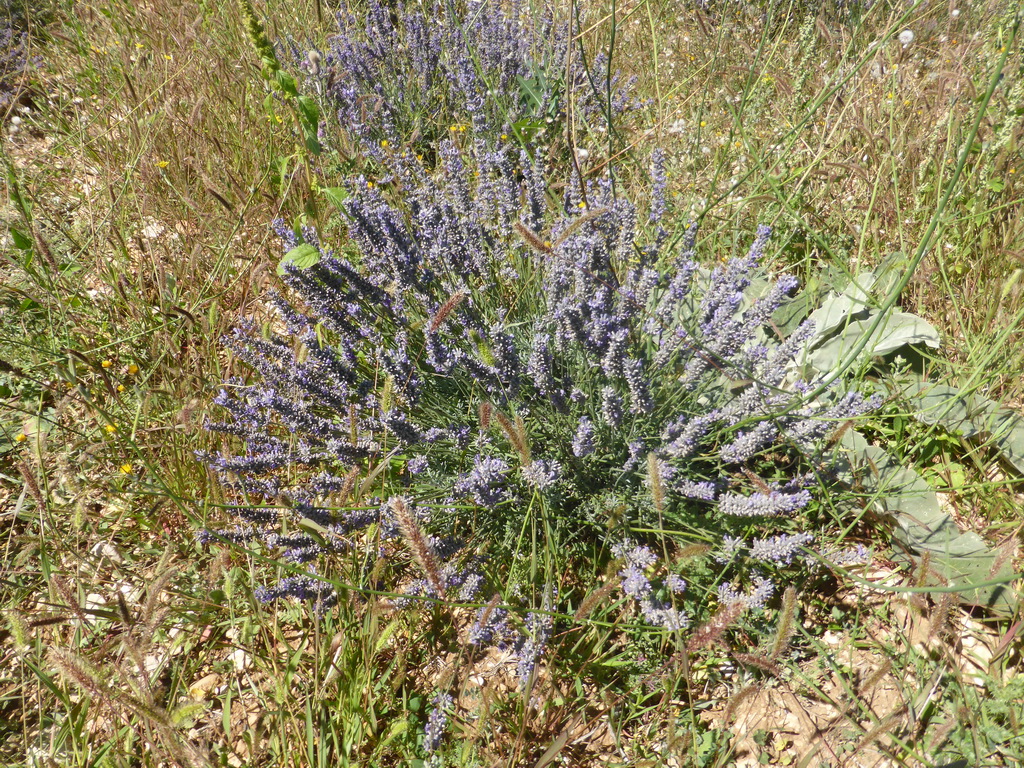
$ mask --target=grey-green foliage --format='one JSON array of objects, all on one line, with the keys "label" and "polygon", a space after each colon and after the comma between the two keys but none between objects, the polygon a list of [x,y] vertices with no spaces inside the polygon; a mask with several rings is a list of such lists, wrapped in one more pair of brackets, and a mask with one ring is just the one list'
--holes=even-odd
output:
[{"label": "grey-green foliage", "polygon": [[1024,419],[1017,413],[979,394],[944,385],[915,380],[906,385],[904,392],[915,411],[914,416],[924,423],[939,425],[952,434],[956,434],[996,450],[1002,458],[1020,474],[1024,476]]},{"label": "grey-green foliage", "polygon": [[[1012,571],[1009,557],[993,549],[975,532],[961,532],[925,479],[888,452],[851,429],[838,442],[838,455],[833,469],[844,482],[863,493],[864,502],[877,513],[892,517],[894,542],[911,558],[928,557],[929,584],[974,585],[1007,577]],[[939,349],[940,336],[928,322],[914,314],[884,309],[885,298],[898,282],[898,275],[906,261],[894,255],[873,271],[860,273],[826,295],[809,288],[775,319],[785,327],[793,327],[806,318],[815,321],[815,333],[797,370],[807,381],[818,375],[878,372],[887,356],[914,345]],[[895,393],[906,398],[915,418],[969,439],[987,442],[1017,473],[1024,474],[1024,417],[976,393],[905,377],[902,390]],[[960,595],[962,601],[1001,610],[1010,608],[1015,600],[1006,584],[985,587],[965,589]],[[881,382],[874,385],[884,392]]]},{"label": "grey-green foliage", "polygon": [[970,765],[1020,765],[1024,757],[1024,677],[1011,677],[1005,682],[993,679],[985,679],[984,691],[969,685],[961,687],[961,703],[951,715],[960,723],[950,734],[949,741],[939,753],[944,758],[967,757]]}]

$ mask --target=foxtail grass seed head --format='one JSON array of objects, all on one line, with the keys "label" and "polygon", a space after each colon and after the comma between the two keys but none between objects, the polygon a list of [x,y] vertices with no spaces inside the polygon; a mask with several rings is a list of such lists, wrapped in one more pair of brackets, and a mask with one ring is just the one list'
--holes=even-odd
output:
[{"label": "foxtail grass seed head", "polygon": [[450,297],[439,309],[430,322],[429,329],[429,333],[436,333],[441,327],[450,314],[464,301],[467,295],[463,292],[457,292]]},{"label": "foxtail grass seed head", "polygon": [[728,629],[733,626],[746,609],[746,605],[739,599],[721,607],[710,620],[693,632],[687,644],[687,651],[692,653],[717,643]]},{"label": "foxtail grass seed head", "polygon": [[422,530],[412,511],[404,498],[400,497],[391,498],[390,506],[400,531],[415,559],[426,576],[429,586],[434,594],[440,596],[444,594],[445,588],[444,582],[437,556]]},{"label": "foxtail grass seed head", "polygon": [[796,614],[797,610],[796,603],[796,587],[790,586],[784,591],[775,636],[767,658],[773,661],[779,659],[786,649],[795,631]]},{"label": "foxtail grass seed head", "polygon": [[648,473],[648,482],[654,506],[658,512],[664,512],[665,494],[665,490],[662,482],[661,471],[659,460],[656,454],[652,453],[648,455],[647,465]]}]

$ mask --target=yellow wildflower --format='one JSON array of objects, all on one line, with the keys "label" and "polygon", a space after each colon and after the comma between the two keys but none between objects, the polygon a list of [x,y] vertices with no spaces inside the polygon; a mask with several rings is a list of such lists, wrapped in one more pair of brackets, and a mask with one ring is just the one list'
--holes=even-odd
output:
[{"label": "yellow wildflower", "polygon": [[20,443],[24,442],[28,439],[26,434],[24,433],[19,433],[14,438],[16,442]]}]

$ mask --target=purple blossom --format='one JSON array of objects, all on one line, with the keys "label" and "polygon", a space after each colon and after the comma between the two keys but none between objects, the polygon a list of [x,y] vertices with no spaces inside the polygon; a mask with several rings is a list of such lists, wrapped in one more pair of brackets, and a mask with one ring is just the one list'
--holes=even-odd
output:
[{"label": "purple blossom", "polygon": [[522,635],[516,650],[517,662],[517,674],[521,684],[525,687],[533,674],[537,663],[546,648],[552,625],[552,619],[549,615],[532,612],[527,614]]},{"label": "purple blossom", "polygon": [[644,414],[651,412],[654,408],[654,402],[650,394],[650,383],[646,377],[642,360],[628,360],[624,365],[623,369],[631,397],[632,404],[630,409],[633,413]]},{"label": "purple blossom", "polygon": [[742,463],[748,460],[775,440],[778,435],[778,429],[772,422],[764,421],[750,430],[740,432],[732,442],[722,447],[719,454],[723,460],[729,463]]},{"label": "purple blossom", "polygon": [[484,578],[481,574],[474,572],[466,572],[458,576],[452,575],[446,575],[445,581],[451,586],[458,584],[459,591],[457,599],[461,602],[470,602],[475,599],[484,583]]},{"label": "purple blossom", "polygon": [[[322,253],[314,268],[286,270],[289,297],[272,297],[278,317],[265,329],[243,324],[227,344],[251,372],[250,382],[230,382],[216,400],[225,420],[210,427],[227,437],[225,451],[204,457],[235,498],[252,497],[232,510],[238,526],[220,534],[229,541],[270,547],[283,558],[312,565],[322,556],[363,544],[362,531],[377,521],[384,540],[399,535],[399,526],[364,497],[366,487],[401,488],[412,500],[436,502],[434,515],[416,517],[421,556],[430,579],[402,577],[408,597],[429,595],[468,602],[485,587],[477,562],[454,559],[468,532],[490,540],[494,552],[523,529],[531,506],[513,503],[515,489],[548,490],[540,501],[568,528],[597,531],[580,500],[604,491],[624,500],[626,530],[650,527],[639,463],[652,452],[674,507],[690,518],[746,528],[801,511],[810,501],[811,490],[799,481],[754,494],[733,468],[772,448],[790,455],[793,444],[815,446],[845,419],[870,409],[875,401],[834,390],[796,409],[786,371],[809,337],[803,328],[781,344],[764,328],[796,283],[779,277],[751,304],[748,289],[758,274],[768,235],[761,229],[749,254],[704,271],[696,260],[692,227],[678,256],[661,252],[666,243],[663,160],[654,158],[653,242],[644,242],[636,210],[606,176],[568,179],[560,210],[549,209],[549,177],[540,153],[512,151],[510,139],[494,140],[500,117],[485,92],[498,81],[515,90],[540,67],[530,35],[502,36],[518,29],[519,13],[486,0],[470,18],[438,5],[440,21],[455,13],[462,25],[448,29],[416,8],[370,0],[363,18],[343,14],[343,33],[324,56],[337,74],[329,92],[377,180],[349,179],[345,207],[358,267],[331,254],[309,228],[300,236]],[[671,603],[701,571],[672,573],[646,545],[619,544],[621,589],[647,623],[675,631],[688,621]],[[745,578],[744,605],[764,604],[775,586],[750,570],[752,559],[787,565],[811,535],[775,536],[760,530],[750,546],[728,536],[714,556],[726,565],[727,578]],[[417,159],[406,117],[409,106],[433,104],[440,95],[446,100],[432,116],[453,109],[472,127],[432,144],[428,160]],[[520,676],[528,680],[551,634],[551,618],[533,613],[516,645]],[[477,645],[509,638],[504,610],[479,613],[469,637]],[[286,580],[260,597],[298,596],[322,602],[330,597],[310,583]],[[330,533],[318,540],[295,530],[294,517],[311,519]],[[525,443],[504,439],[521,417],[530,439]],[[386,79],[397,65],[415,76]]]},{"label": "purple blossom", "polygon": [[748,496],[736,493],[723,494],[718,503],[718,509],[726,515],[745,517],[771,517],[795,512],[804,508],[811,500],[810,491],[804,490],[788,493],[775,490],[768,493],[756,493]]},{"label": "purple blossom", "polygon": [[750,609],[763,609],[774,594],[776,589],[774,584],[768,579],[762,576],[755,574],[754,579],[754,587],[747,598],[747,604]]},{"label": "purple blossom", "polygon": [[[648,546],[640,545],[633,545],[627,542],[614,545],[611,550],[615,556],[626,560],[626,565],[619,573],[623,593],[637,602],[644,619],[650,624],[672,630],[684,629],[688,624],[687,617],[667,602],[657,599],[654,595],[655,588],[646,572],[658,564],[658,559]],[[664,585],[671,593],[678,594],[686,589],[687,583],[675,573],[668,573],[663,580]]]},{"label": "purple blossom", "polygon": [[303,601],[313,602],[316,612],[322,613],[337,603],[337,593],[330,584],[312,576],[299,576],[283,577],[274,587],[260,587],[255,590],[254,595],[260,602],[267,603],[275,601],[284,597],[290,597]]},{"label": "purple blossom", "polygon": [[448,723],[448,714],[454,707],[453,697],[447,693],[437,693],[431,700],[432,707],[424,731],[424,737],[423,746],[428,755],[434,753],[439,747]]},{"label": "purple blossom", "polygon": [[724,535],[718,552],[715,556],[716,561],[720,563],[728,563],[737,557],[746,549],[746,545],[742,539],[734,536]]},{"label": "purple blossom", "polygon": [[822,556],[832,564],[841,567],[846,567],[857,564],[867,562],[870,558],[870,550],[862,544],[858,544],[854,546],[842,549],[836,548],[832,548],[822,552]]},{"label": "purple blossom", "polygon": [[668,604],[651,599],[645,599],[640,601],[641,612],[647,622],[671,631],[677,631],[685,628],[689,625],[689,621],[685,614]]},{"label": "purple blossom", "polygon": [[631,597],[639,598],[649,593],[652,588],[650,583],[640,568],[632,564],[619,573],[622,580],[622,589],[625,594]]},{"label": "purple blossom", "polygon": [[644,545],[631,545],[628,543],[620,543],[612,546],[612,553],[617,557],[624,559],[628,566],[635,567],[642,570],[652,567],[657,563],[657,556],[652,552],[650,548]]},{"label": "purple blossom", "polygon": [[671,573],[665,578],[665,584],[674,594],[681,594],[687,589],[687,582],[677,574]]},{"label": "purple blossom", "polygon": [[623,415],[623,401],[612,386],[606,386],[602,389],[601,410],[602,417],[607,424],[612,427],[617,427],[622,423]]},{"label": "purple blossom", "polygon": [[751,556],[758,560],[767,561],[788,565],[792,562],[794,556],[800,548],[808,545],[814,541],[814,535],[807,533],[777,535],[766,539],[755,539],[750,550]]},{"label": "purple blossom", "polygon": [[673,479],[671,486],[672,490],[682,496],[692,499],[696,499],[709,502],[714,500],[717,493],[718,489],[715,483],[708,481],[695,481],[684,478]]},{"label": "purple blossom", "polygon": [[507,611],[502,608],[485,606],[478,611],[476,620],[470,629],[468,635],[468,640],[471,644],[481,646],[494,642],[496,638],[506,634],[508,630]]},{"label": "purple blossom", "polygon": [[[466,7],[442,4],[425,7],[401,1],[391,5],[369,0],[364,14],[345,10],[337,15],[339,30],[313,67],[302,51],[293,52],[296,67],[305,75],[307,91],[327,94],[332,104],[324,111],[337,114],[340,124],[359,142],[362,152],[381,165],[394,158],[403,142],[419,138],[412,115],[430,115],[443,124],[472,129],[472,137],[495,141],[498,125],[546,117],[569,92],[584,115],[618,114],[630,107],[629,85],[614,77],[610,94],[589,75],[566,25],[554,23],[549,12],[532,15],[524,23],[519,4],[505,5],[489,0]],[[522,80],[532,79],[541,60],[568,80],[559,89],[552,83],[531,91],[531,99],[519,98]],[[594,61],[589,71],[600,71],[600,64]]]},{"label": "purple blossom", "polygon": [[27,50],[28,35],[16,32],[11,23],[10,16],[11,10],[8,10],[0,28],[0,108],[9,111],[22,93],[26,79],[25,71],[38,65],[42,60],[38,57],[29,57]]},{"label": "purple blossom", "polygon": [[509,470],[509,464],[499,457],[484,456],[479,454],[474,457],[473,469],[456,483],[454,489],[457,494],[472,496],[477,503],[484,507],[492,509],[509,498],[505,480]]},{"label": "purple blossom", "polygon": [[417,456],[412,458],[407,462],[406,467],[410,474],[416,475],[422,473],[428,469],[429,465],[428,459],[424,456]]},{"label": "purple blossom", "polygon": [[539,490],[544,490],[554,485],[557,481],[561,473],[561,466],[558,461],[535,460],[529,465],[522,468],[522,475],[527,484]]},{"label": "purple blossom", "polygon": [[748,593],[740,592],[733,584],[723,583],[718,588],[718,600],[721,605],[730,605],[739,601],[746,609],[757,610],[763,609],[775,592],[775,586],[771,581],[761,575],[755,574],[753,589]]},{"label": "purple blossom", "polygon": [[681,417],[669,423],[663,433],[664,444],[661,451],[666,455],[675,458],[688,458],[696,452],[701,440],[721,418],[720,410],[714,409],[709,412],[693,418]]},{"label": "purple blossom", "polygon": [[627,446],[629,457],[622,468],[622,473],[627,473],[638,467],[645,450],[643,441],[632,441]]},{"label": "purple blossom", "polygon": [[593,440],[595,432],[593,424],[588,417],[585,416],[580,419],[572,444],[572,450],[574,455],[581,458],[588,456],[594,451],[594,445]]}]

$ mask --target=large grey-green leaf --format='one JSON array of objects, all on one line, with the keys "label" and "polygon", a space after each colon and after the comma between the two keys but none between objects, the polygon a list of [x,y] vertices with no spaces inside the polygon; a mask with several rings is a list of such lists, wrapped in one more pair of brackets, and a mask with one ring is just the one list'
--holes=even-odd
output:
[{"label": "large grey-green leaf", "polygon": [[928,584],[965,587],[958,595],[964,603],[988,607],[998,613],[1013,610],[1015,599],[1008,586],[972,588],[971,584],[978,584],[1012,573],[1012,563],[993,550],[974,532],[961,532],[951,517],[943,511],[937,496],[924,479],[913,470],[902,466],[882,448],[870,444],[859,434],[851,430],[842,437],[833,469],[842,481],[863,493],[865,502],[880,513],[891,515],[895,524],[893,538],[905,549],[904,558],[922,558],[927,553],[929,561]]},{"label": "large grey-green leaf", "polygon": [[[815,322],[815,335],[808,346],[821,343],[833,332],[847,323],[864,317],[880,306],[880,300],[888,296],[898,283],[902,272],[908,263],[904,254],[896,252],[887,256],[872,270],[853,276],[832,266],[809,278],[803,290],[791,301],[781,307],[773,317],[773,321],[784,336],[790,335],[806,318]],[[813,314],[810,308],[818,303],[819,297],[829,294]]]},{"label": "large grey-green leaf", "polygon": [[871,310],[871,299],[870,290],[875,281],[875,276],[871,273],[863,273],[854,278],[841,293],[829,295],[817,310],[811,313],[808,319],[815,324],[815,338],[810,342],[811,346],[824,339],[836,329],[852,320],[854,316]]},{"label": "large grey-green leaf", "polygon": [[1024,417],[979,394],[965,392],[954,387],[924,382],[912,382],[905,387],[904,391],[915,411],[914,416],[925,423],[940,425],[948,431],[992,446],[1020,473],[1024,476]]},{"label": "large grey-green leaf", "polygon": [[853,363],[854,367],[865,360],[885,355],[908,345],[923,344],[933,348],[939,348],[940,338],[933,326],[922,318],[909,313],[895,312],[889,314],[872,331],[877,315],[849,323],[841,332],[826,341],[810,353],[808,363],[819,372],[832,372],[846,356],[861,343],[865,335],[871,334]]}]

